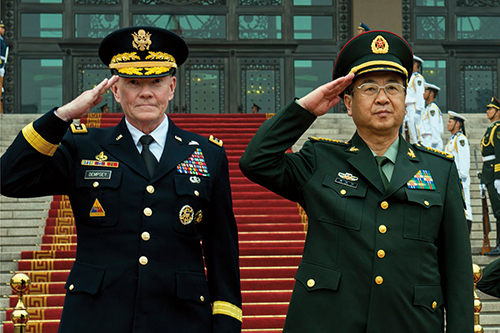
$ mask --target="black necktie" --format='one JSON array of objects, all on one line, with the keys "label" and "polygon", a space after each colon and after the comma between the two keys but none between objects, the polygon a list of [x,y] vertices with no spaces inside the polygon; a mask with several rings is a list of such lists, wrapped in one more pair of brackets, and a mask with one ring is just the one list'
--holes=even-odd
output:
[{"label": "black necktie", "polygon": [[147,168],[150,177],[153,177],[155,170],[156,166],[158,162],[156,158],[150,150],[149,145],[155,140],[149,135],[144,135],[139,140],[143,146],[142,152],[141,154],[143,158]]},{"label": "black necktie", "polygon": [[385,189],[386,189],[389,183],[389,182],[385,174],[382,169],[382,167],[390,160],[385,156],[375,156],[376,161],[378,166],[378,170],[382,179],[383,184]]}]

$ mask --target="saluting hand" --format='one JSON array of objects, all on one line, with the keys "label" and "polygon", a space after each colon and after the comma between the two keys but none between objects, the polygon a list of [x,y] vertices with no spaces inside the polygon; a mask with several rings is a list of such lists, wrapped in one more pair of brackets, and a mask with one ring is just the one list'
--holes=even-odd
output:
[{"label": "saluting hand", "polygon": [[59,108],[56,111],[57,116],[62,119],[68,122],[72,121],[74,119],[78,119],[85,115],[89,112],[91,108],[99,104],[103,99],[102,95],[115,83],[116,83],[119,78],[116,74],[110,78],[111,79],[106,78],[98,85],[92,89],[85,91],[80,95],[70,102]]},{"label": "saluting hand", "polygon": [[316,116],[320,116],[326,114],[329,110],[340,102],[339,94],[341,94],[351,83],[354,77],[352,73],[325,84],[317,88],[307,95],[297,100],[298,103],[304,108]]}]

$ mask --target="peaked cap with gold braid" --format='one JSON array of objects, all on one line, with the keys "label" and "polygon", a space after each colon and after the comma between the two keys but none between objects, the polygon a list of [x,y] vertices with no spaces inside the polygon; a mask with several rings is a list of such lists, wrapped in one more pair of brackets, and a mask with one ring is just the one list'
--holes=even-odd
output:
[{"label": "peaked cap with gold braid", "polygon": [[122,77],[135,78],[151,78],[167,76],[174,74],[177,67],[182,65],[187,59],[189,52],[186,42],[178,35],[171,31],[162,28],[142,26],[138,26],[120,29],[111,33],[102,40],[99,47],[99,57],[104,64],[109,67],[112,73]]},{"label": "peaked cap with gold braid", "polygon": [[493,108],[500,109],[500,100],[498,98],[494,97],[492,97],[491,102],[485,107],[489,108]]},{"label": "peaked cap with gold braid", "polygon": [[337,58],[333,72],[333,80],[351,73],[356,76],[375,71],[389,71],[401,73],[406,80],[411,76],[413,68],[413,52],[409,44],[401,37],[391,32],[379,30],[373,30],[360,34],[351,39],[342,49]]}]

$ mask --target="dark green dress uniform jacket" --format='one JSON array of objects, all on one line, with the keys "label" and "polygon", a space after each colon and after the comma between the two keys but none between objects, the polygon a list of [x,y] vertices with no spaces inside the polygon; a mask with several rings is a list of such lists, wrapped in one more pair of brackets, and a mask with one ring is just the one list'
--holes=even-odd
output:
[{"label": "dark green dress uniform jacket", "polygon": [[481,151],[483,160],[483,164],[481,176],[481,183],[486,184],[494,215],[498,219],[500,219],[500,197],[493,184],[495,180],[500,179],[500,121],[496,121],[489,125],[481,141]]},{"label": "dark green dress uniform jacket", "polygon": [[[76,259],[66,284],[67,292],[59,331],[64,333],[95,332],[241,332],[241,323],[237,318],[237,308],[242,309],[239,276],[237,229],[233,213],[227,159],[224,149],[212,143],[206,138],[180,129],[170,122],[163,155],[153,178],[149,177],[146,167],[134,144],[123,118],[117,127],[101,129],[89,129],[87,133],[75,134],[68,130],[69,124],[49,112],[20,133],[1,160],[2,195],[16,197],[29,197],[64,194],[69,195],[76,222],[78,239]],[[198,176],[180,173],[178,167],[192,156],[196,149],[201,150],[207,167],[207,174]],[[215,302],[222,307],[222,314],[212,314],[211,305]],[[102,166],[96,163],[101,152],[108,158]],[[194,220],[190,221],[187,206],[191,207]],[[181,223],[180,216],[183,211],[185,224]],[[207,278],[204,267],[204,260],[207,268]]]},{"label": "dark green dress uniform jacket", "polygon": [[[371,151],[356,133],[348,143],[310,139],[298,153],[285,153],[317,118],[293,101],[261,126],[240,160],[240,167],[247,177],[290,200],[298,202],[307,212],[309,223],[303,257],[295,277],[296,281],[288,311],[284,332],[308,333],[341,332],[411,332],[426,333],[443,332],[445,308],[447,315],[447,332],[471,332],[473,328],[473,284],[470,246],[459,180],[453,160],[423,147],[412,146],[400,138],[398,155],[390,184],[385,191]],[[432,177],[433,189],[411,189],[407,184],[419,172],[424,170]]]},{"label": "dark green dress uniform jacket", "polygon": [[478,289],[487,294],[495,297],[500,298],[500,259],[496,259],[496,260],[492,262],[485,267],[482,272],[482,276],[481,280],[477,284],[477,289]]}]

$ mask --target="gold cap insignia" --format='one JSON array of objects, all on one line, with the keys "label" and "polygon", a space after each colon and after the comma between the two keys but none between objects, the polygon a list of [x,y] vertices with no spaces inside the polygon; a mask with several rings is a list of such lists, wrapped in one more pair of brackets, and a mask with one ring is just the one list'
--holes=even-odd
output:
[{"label": "gold cap insignia", "polygon": [[140,50],[141,51],[149,50],[149,47],[152,43],[151,39],[150,41],[151,34],[142,29],[141,29],[136,33],[135,31],[132,35],[134,39],[132,42],[132,46],[136,49]]},{"label": "gold cap insignia", "polygon": [[183,225],[187,225],[191,223],[193,221],[194,215],[194,211],[192,207],[188,205],[186,205],[182,207],[179,213],[179,217],[180,221]]},{"label": "gold cap insignia", "polygon": [[388,53],[389,49],[389,45],[387,41],[383,36],[379,35],[372,41],[371,45],[371,49],[373,53],[378,54],[384,54]]},{"label": "gold cap insignia", "polygon": [[105,155],[104,154],[102,150],[98,155],[95,156],[96,160],[101,161],[105,161],[109,158]]}]

